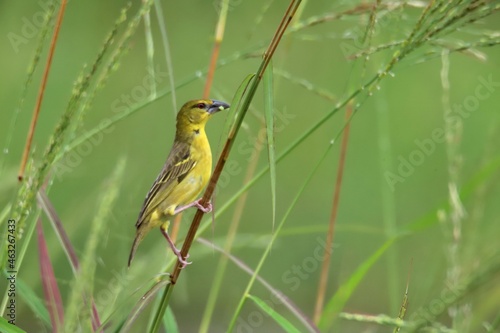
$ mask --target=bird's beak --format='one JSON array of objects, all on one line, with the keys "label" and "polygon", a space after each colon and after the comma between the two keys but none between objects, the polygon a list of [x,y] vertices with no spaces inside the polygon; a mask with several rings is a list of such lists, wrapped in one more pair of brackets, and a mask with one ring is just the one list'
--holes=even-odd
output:
[{"label": "bird's beak", "polygon": [[227,109],[231,106],[230,105],[224,102],[215,100],[212,100],[212,105],[208,108],[208,112],[209,114],[213,114],[220,111]]}]

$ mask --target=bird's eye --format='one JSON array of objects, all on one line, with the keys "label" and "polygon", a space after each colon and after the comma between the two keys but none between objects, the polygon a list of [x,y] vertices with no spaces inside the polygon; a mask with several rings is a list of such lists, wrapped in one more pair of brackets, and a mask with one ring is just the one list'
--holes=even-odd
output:
[{"label": "bird's eye", "polygon": [[206,104],[202,103],[199,103],[195,106],[200,109],[205,109],[206,108]]}]

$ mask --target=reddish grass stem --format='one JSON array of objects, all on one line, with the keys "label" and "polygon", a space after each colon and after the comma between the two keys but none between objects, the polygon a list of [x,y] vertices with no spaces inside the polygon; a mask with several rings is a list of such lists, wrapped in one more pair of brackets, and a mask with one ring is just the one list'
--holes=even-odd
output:
[{"label": "reddish grass stem", "polygon": [[[200,202],[200,204],[206,207],[215,189],[217,182],[228,158],[231,148],[244,116],[255,93],[265,71],[285,31],[300,3],[300,0],[296,1],[292,0],[268,48],[264,54],[264,59],[250,88],[242,107],[241,113],[229,135],[224,146],[207,188]],[[194,239],[204,213],[199,208],[194,217],[181,250],[181,257],[186,257]],[[171,284],[174,286],[181,271],[181,264],[178,260],[171,275]]]},{"label": "reddish grass stem", "polygon": [[44,95],[53,57],[57,40],[65,11],[67,0],[61,0],[61,4],[56,21],[52,38],[48,54],[47,60],[39,90],[30,126],[28,133],[19,171],[18,176],[18,181],[22,182],[24,174],[36,127]]},{"label": "reddish grass stem", "polygon": [[320,278],[317,295],[313,319],[316,324],[319,323],[323,309],[327,285],[329,269],[331,258],[331,250],[334,236],[336,219],[338,211],[341,186],[342,181],[348,142],[350,125],[349,119],[352,113],[352,102],[346,106],[346,111],[345,118],[348,122],[345,127],[342,138],[339,163],[337,173],[334,194],[333,201],[325,247]]}]

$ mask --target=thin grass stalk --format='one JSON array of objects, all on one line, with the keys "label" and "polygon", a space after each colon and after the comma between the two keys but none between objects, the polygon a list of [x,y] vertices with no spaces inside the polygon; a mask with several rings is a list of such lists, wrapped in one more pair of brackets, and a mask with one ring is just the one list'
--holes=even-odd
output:
[{"label": "thin grass stalk", "polygon": [[[445,226],[445,235],[448,242],[447,247],[447,255],[448,267],[447,272],[446,285],[453,290],[457,288],[462,274],[462,265],[460,261],[460,251],[462,246],[462,222],[466,214],[459,193],[459,179],[463,157],[460,152],[460,147],[463,126],[462,119],[455,121],[450,118],[453,114],[450,101],[449,65],[449,53],[445,49],[442,54],[442,62],[441,79],[443,91],[442,98],[442,103],[444,112],[445,126],[445,133],[448,168],[448,197],[450,209],[448,214],[440,214],[442,222]],[[459,305],[457,304],[450,309],[450,315],[452,319],[452,327],[458,331],[470,331],[470,312],[468,304]]]},{"label": "thin grass stalk", "polygon": [[[15,238],[16,237],[17,243],[22,237],[23,241],[20,246],[16,260],[16,265],[15,270],[18,271],[21,269],[28,247],[35,230],[36,223],[30,223],[25,231],[24,227],[20,233],[19,229],[23,227],[20,224],[21,219],[26,219],[27,212],[22,209],[15,209],[13,204],[11,214],[13,220],[17,221]],[[0,266],[4,272],[7,270],[7,253],[8,235],[6,232],[4,240],[4,245],[2,248],[3,251],[0,258]],[[29,202],[31,199],[29,191],[30,180],[22,183],[17,196],[24,199]],[[0,306],[0,317],[4,315],[9,297],[8,293],[9,289],[5,288]],[[29,175],[28,179],[32,179],[33,169],[33,165],[31,160],[27,165],[27,172]],[[33,215],[38,218],[40,211],[37,209]]]},{"label": "thin grass stalk", "polygon": [[[407,280],[406,287],[402,303],[399,310],[398,319],[403,320],[404,320],[406,314],[408,310],[409,300],[409,287],[410,281],[411,271],[413,260],[412,260],[410,264],[410,271],[409,269]],[[396,326],[393,331],[393,333],[397,333],[400,332],[401,326]]]},{"label": "thin grass stalk", "polygon": [[339,314],[339,318],[351,321],[359,322],[364,323],[374,323],[379,325],[383,325],[399,327],[406,327],[410,324],[398,318],[393,318],[389,316],[381,314],[382,315],[374,315],[360,314],[341,312]]},{"label": "thin grass stalk", "polygon": [[[18,106],[14,112],[7,130],[7,133],[3,153],[7,155],[11,144],[13,134],[17,129],[16,125],[17,123],[18,117],[24,107],[24,103],[28,92],[28,88],[32,80],[37,67],[40,61],[40,56],[45,45],[51,22],[55,12],[57,0],[52,0],[48,6],[49,10],[46,12],[37,40],[37,45],[32,60],[28,67],[26,80],[25,81]],[[3,173],[5,164],[7,158],[0,159],[0,173]]]},{"label": "thin grass stalk", "polygon": [[327,332],[331,331],[335,321],[338,317],[338,315],[341,311],[369,270],[395,242],[398,237],[386,241],[372,254],[361,263],[345,282],[341,284],[333,296],[328,301],[322,314],[318,326],[321,331]]},{"label": "thin grass stalk", "polygon": [[251,276],[256,275],[256,280],[261,283],[263,287],[269,291],[275,297],[297,318],[301,321],[303,325],[307,328],[309,332],[315,333],[319,333],[319,329],[315,325],[300,309],[296,304],[283,293],[279,290],[273,287],[269,282],[259,275],[245,263],[240,259],[231,254],[224,249],[219,247],[215,244],[203,238],[200,237],[196,239],[198,242],[214,249],[219,252],[223,255],[222,257],[226,258],[232,262],[238,267]]},{"label": "thin grass stalk", "polygon": [[323,258],[321,267],[320,278],[316,297],[316,301],[314,310],[313,321],[318,324],[320,320],[324,305],[324,301],[328,285],[328,278],[331,259],[331,249],[333,245],[334,233],[340,198],[341,188],[349,137],[350,125],[349,119],[352,117],[352,102],[346,106],[345,121],[347,122],[344,128],[342,138],[336,179],[334,189],[334,193],[330,218],[328,231],[326,237],[326,244],[324,248]]},{"label": "thin grass stalk", "polygon": [[270,176],[271,193],[272,213],[272,230],[274,233],[274,229],[276,217],[276,156],[275,151],[274,126],[275,122],[274,117],[274,84],[272,59],[269,63],[269,68],[264,74],[263,80],[264,100],[264,109],[266,129],[266,137],[268,157],[268,164],[270,168],[269,174]]},{"label": "thin grass stalk", "polygon": [[[202,98],[207,100],[210,96],[210,92],[213,81],[214,74],[217,67],[217,63],[220,47],[223,40],[228,9],[229,4],[229,0],[221,0],[222,5],[221,9],[219,13],[219,19],[217,24],[216,29],[213,48],[208,68],[206,82],[203,91]],[[182,219],[183,214],[181,213],[176,215],[173,222],[172,233],[171,239],[175,242],[179,232],[180,228],[180,223]]]},{"label": "thin grass stalk", "polygon": [[207,73],[207,77],[202,95],[204,99],[209,98],[211,88],[216,68],[217,61],[221,45],[223,40],[229,4],[229,0],[221,0],[221,9],[220,9],[218,22],[216,27],[214,43]]},{"label": "thin grass stalk", "polygon": [[40,266],[40,274],[42,282],[45,300],[50,316],[53,332],[58,333],[62,329],[64,321],[64,313],[62,300],[55,276],[53,268],[48,251],[43,231],[42,220],[39,217],[37,224],[38,251]]},{"label": "thin grass stalk", "polygon": [[141,301],[136,304],[129,315],[128,314],[127,319],[124,324],[119,331],[121,333],[128,333],[132,327],[133,324],[140,314],[149,303],[153,300],[155,295],[166,285],[169,283],[169,279],[162,279],[156,282],[151,289],[147,291],[145,295],[141,297]]},{"label": "thin grass stalk", "polygon": [[[393,170],[393,154],[390,133],[390,114],[388,106],[386,102],[385,90],[382,90],[376,101],[377,127],[378,127],[377,140],[378,141],[380,174],[383,174],[389,170]],[[381,190],[382,210],[384,232],[386,241],[396,236],[398,232],[396,217],[396,205],[394,188],[389,185],[385,177],[382,177],[380,186]],[[390,287],[388,290],[388,294],[390,305],[390,314],[396,314],[398,307],[398,303],[400,302],[401,286],[398,269],[398,258],[399,256],[397,251],[389,251],[387,254],[387,282]]]},{"label": "thin grass stalk", "polygon": [[[84,92],[89,86],[91,79],[95,73],[101,62],[103,56],[104,50],[98,54],[90,72],[86,75],[82,72],[75,83],[69,103],[57,126],[52,135],[40,166],[32,173],[28,181],[23,183],[18,192],[16,200],[18,206],[13,206],[12,216],[19,223],[16,230],[20,239],[24,231],[24,226],[32,208],[36,196],[39,191],[47,181],[50,168],[54,165],[54,161],[64,142],[75,114],[79,102],[80,102]],[[34,230],[35,223],[28,227],[27,235],[25,241],[21,247],[21,254],[18,261],[18,265],[20,266],[24,257],[25,249],[29,243]],[[99,320],[94,306],[94,321],[99,327]],[[2,302],[2,309],[4,309],[6,299],[5,296]],[[36,210],[35,217],[38,217],[40,210]]]},{"label": "thin grass stalk", "polygon": [[[479,288],[487,286],[489,284],[495,284],[500,274],[500,256],[497,252],[490,260],[484,262],[482,266],[478,269],[470,276],[466,278],[462,278],[459,284],[461,288],[455,289],[453,293],[447,293],[447,297],[440,297],[441,306],[431,311],[426,310],[431,307],[435,299],[432,300],[429,305],[415,311],[414,316],[419,319],[412,323],[409,333],[420,332],[426,327],[427,327],[439,317],[448,312],[451,306],[459,303],[465,296],[476,292]],[[449,288],[445,287],[439,295],[444,295]]]},{"label": "thin grass stalk", "polygon": [[[157,99],[149,99],[143,103],[138,103],[130,109],[121,114],[114,116],[111,121],[101,126],[94,128],[75,140],[69,145],[68,149],[71,150],[89,139],[94,135],[104,130],[155,101],[169,93],[169,89],[158,93]],[[285,34],[287,35],[293,32],[297,32],[306,28],[335,19],[339,19],[345,15],[359,15],[365,13],[373,7],[364,4],[338,14],[329,14],[322,16],[309,18],[289,29]],[[330,117],[347,103],[351,99],[374,84],[374,81],[378,81],[386,76],[398,61],[402,60],[406,54],[403,55],[399,52],[393,56],[393,60],[386,66],[385,70],[378,74],[377,77],[372,79],[364,85],[331,111],[326,118]],[[220,61],[218,66],[226,65],[240,59],[253,55],[258,46],[256,46],[245,52],[236,52],[232,55]],[[499,44],[500,40],[481,41],[452,49],[453,52],[459,52],[470,48],[477,47],[493,46]],[[389,8],[393,10],[401,7],[420,8],[428,8],[427,3],[414,1],[409,3],[405,2],[395,4]],[[187,84],[199,78],[199,74],[195,74],[187,80],[183,84]],[[432,60],[436,55],[422,58],[425,61]],[[407,39],[397,42],[397,45],[402,45],[407,43]],[[381,2],[380,7],[386,8],[388,6]],[[323,124],[326,119],[321,119],[319,125]],[[57,159],[61,159],[59,154]],[[179,84],[176,88],[180,88]],[[206,74],[206,71],[201,72]],[[365,54],[358,54],[360,56]],[[306,137],[311,134],[310,132]]]},{"label": "thin grass stalk", "polygon": [[45,213],[47,217],[51,223],[62,247],[65,252],[69,262],[74,274],[78,271],[79,267],[79,263],[78,258],[69,238],[56,211],[46,193],[45,190],[40,190],[37,195],[37,200],[39,205]]},{"label": "thin grass stalk", "polygon": [[[44,186],[37,194],[37,201],[39,206],[45,213],[52,225],[52,226],[67,257],[73,272],[74,276],[77,276],[80,268],[78,257],[64,228],[61,220],[46,193],[46,187]],[[92,311],[92,318],[95,328],[101,326],[101,322],[94,299],[83,293],[83,298],[86,304],[90,300]]]},{"label": "thin grass stalk", "polygon": [[[79,317],[84,321],[88,314],[85,313],[85,307],[88,303],[82,304],[81,299],[81,295],[92,295],[92,291],[93,287],[92,283],[94,278],[96,262],[96,253],[99,241],[107,221],[110,215],[112,206],[113,206],[119,193],[120,184],[125,168],[126,160],[123,158],[118,161],[115,169],[112,175],[108,181],[107,191],[101,197],[100,204],[93,220],[90,226],[89,236],[86,243],[83,255],[83,259],[79,273],[75,278],[69,300],[68,305],[67,315],[65,323],[65,331],[72,332],[77,328],[76,318]],[[102,332],[101,324],[97,320],[93,310],[90,315],[93,332]],[[84,310],[83,314],[81,310]]]},{"label": "thin grass stalk", "polygon": [[[300,4],[301,0],[292,0],[265,54],[262,62],[256,75],[253,80],[236,119],[227,139],[207,188],[200,202],[201,205],[206,206],[210,199],[214,190],[223,168],[227,160],[236,136],[241,126],[242,121],[256,92],[265,70],[275,51],[285,31],[297,8]],[[181,265],[178,260],[171,276],[171,284],[167,285],[160,304],[160,306],[157,310],[154,322],[150,332],[154,333],[158,332],[161,321],[172,293],[173,289],[181,270]],[[204,213],[198,209],[194,217],[181,250],[181,256],[186,257],[194,239]]]},{"label": "thin grass stalk", "polygon": [[[221,256],[216,267],[213,283],[209,289],[210,291],[200,325],[199,333],[204,333],[208,332],[212,316],[215,309],[215,305],[227,266],[228,259],[230,259],[230,256]],[[233,244],[235,239],[236,235],[246,202],[248,192],[244,192],[239,198],[236,204],[233,215],[230,221],[232,221],[229,228],[224,246],[223,253],[230,253]],[[242,183],[245,184],[253,178],[263,146],[263,140],[257,140],[257,144],[252,152],[249,165],[243,181]],[[262,124],[260,131],[265,129],[265,124]]]},{"label": "thin grass stalk", "polygon": [[33,113],[32,118],[25,145],[18,175],[18,179],[21,183],[23,179],[26,166],[31,148],[31,146],[39,116],[48,78],[57,41],[59,34],[67,3],[67,0],[61,0],[61,3],[56,21],[52,38],[48,53],[47,59],[35,106]]},{"label": "thin grass stalk", "polygon": [[[156,80],[156,73],[154,67],[154,42],[151,29],[151,15],[149,9],[143,16],[145,32],[146,48],[146,52],[148,68],[149,73],[152,78],[152,90],[151,94],[154,99],[157,93]],[[142,0],[143,6],[146,0]]]},{"label": "thin grass stalk", "polygon": [[161,34],[162,43],[164,48],[165,57],[167,68],[169,75],[169,80],[172,102],[174,120],[177,112],[176,92],[175,89],[176,89],[174,77],[174,73],[172,59],[166,26],[164,19],[163,8],[162,10],[161,0],[154,0],[155,9],[156,9],[157,18]]},{"label": "thin grass stalk", "polygon": [[268,244],[257,265],[252,276],[249,281],[237,306],[228,327],[228,332],[232,332],[238,316],[242,309],[247,296],[250,292],[256,279],[268,256],[271,251],[272,245],[277,237],[292,211],[307,186],[312,179],[319,167],[325,159],[333,146],[333,141],[332,141],[306,178],[294,197],[277,227],[275,233],[272,234],[271,240]]},{"label": "thin grass stalk", "polygon": [[327,90],[323,88],[318,88],[311,82],[307,80],[302,78],[298,78],[292,75],[292,74],[281,69],[275,69],[274,74],[282,77],[288,80],[292,83],[297,85],[327,100],[333,102],[335,102],[339,99]]},{"label": "thin grass stalk", "polygon": [[[110,56],[102,66],[103,68],[96,80],[94,85],[86,94],[84,101],[80,107],[79,117],[78,118],[79,124],[83,123],[83,118],[86,112],[90,107],[99,91],[105,86],[110,75],[118,68],[122,56],[128,51],[127,44],[137,29],[143,17],[150,9],[153,0],[144,0],[144,1],[138,11],[129,23],[121,38],[117,43],[116,48],[112,51]],[[127,13],[132,4],[129,1],[122,9],[119,17],[116,21],[112,31],[108,35],[98,55],[98,58],[103,58],[110,45],[114,43],[118,28],[127,18]],[[93,68],[93,72],[97,72],[97,68]]]}]

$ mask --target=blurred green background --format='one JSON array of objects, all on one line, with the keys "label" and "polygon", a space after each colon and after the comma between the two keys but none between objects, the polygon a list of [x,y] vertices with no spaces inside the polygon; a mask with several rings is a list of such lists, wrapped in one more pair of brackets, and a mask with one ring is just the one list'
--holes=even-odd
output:
[{"label": "blurred green background", "polygon": [[[348,312],[397,316],[410,272],[408,316],[438,298],[448,288],[451,270],[461,278],[469,275],[489,258],[498,256],[499,206],[500,86],[500,47],[480,48],[478,52],[449,54],[449,93],[442,86],[443,61],[438,47],[424,46],[395,67],[394,77],[388,76],[370,96],[356,101],[362,104],[351,125],[326,300],[349,276],[392,235],[405,232],[371,268],[343,309]],[[72,167],[56,176],[49,195],[78,253],[82,251],[106,181],[120,158],[128,160],[119,196],[99,245],[94,293],[109,290],[115,276],[121,276],[119,300],[126,300],[124,308],[130,310],[172,255],[160,233],[153,231],[140,246],[131,270],[125,268],[135,230],[134,225],[144,197],[168,155],[174,133],[174,113],[185,101],[201,97],[205,79],[203,75],[175,92],[175,103],[169,94],[126,118],[102,136],[102,142],[77,149],[65,163]],[[273,67],[334,96],[333,101],[275,73],[276,150],[278,154],[353,91],[384,67],[394,51],[389,50],[371,55],[368,61],[347,59],[347,55],[360,51],[360,33],[365,31],[369,15],[349,15],[287,34],[278,49]],[[13,122],[26,79],[26,73],[36,47],[40,13],[44,11],[43,1],[0,1],[1,70],[3,79],[0,83],[2,163],[0,193],[1,209],[13,199],[18,188],[16,177],[47,53],[46,46],[21,110]],[[308,316],[312,316],[321,266],[313,254],[326,237],[340,150],[339,139],[297,202],[260,275],[285,294]],[[127,1],[91,1],[69,1],[58,41],[34,141],[33,159],[39,161],[57,122],[66,107],[75,81],[85,63],[90,65]],[[168,73],[156,12],[151,16],[158,89],[170,88],[169,79],[178,84],[208,68],[220,4],[215,1],[166,1],[163,6],[174,73]],[[231,0],[220,59],[225,59],[238,52],[255,51],[254,56],[240,59],[216,70],[211,97],[229,102],[241,81],[258,67],[263,46],[267,45],[287,5],[281,2]],[[85,133],[131,104],[144,101],[152,91],[143,81],[149,75],[143,22],[131,40],[128,52],[98,94],[78,135]],[[220,253],[196,242],[190,252],[193,264],[183,271],[170,304],[183,333],[198,329]],[[277,221],[281,220],[298,190],[344,124],[343,109],[277,165]],[[254,269],[273,232],[270,182],[267,174],[251,188],[232,253]],[[261,87],[229,159],[238,164],[233,175],[222,178],[214,203],[216,211],[241,188],[263,116],[263,96]],[[466,117],[460,117],[461,132],[455,145],[460,162],[455,170],[456,179],[450,181],[447,143],[432,141],[432,152],[424,155],[416,142],[430,142],[433,131],[445,128],[443,99],[449,94],[449,106],[460,105],[474,110]],[[250,276],[229,263],[212,321],[211,332],[224,331]],[[470,308],[471,331],[481,332],[481,322],[493,320],[497,314],[500,291],[498,278],[465,299]],[[372,46],[405,38],[418,18],[421,8],[402,8],[374,28]],[[73,274],[55,234],[42,213],[45,232],[63,300],[67,299]],[[437,219],[449,200],[449,186],[463,190],[460,238],[454,242],[449,223]],[[33,240],[18,276],[43,299],[36,244]],[[346,1],[311,1],[306,3],[301,19],[344,11],[357,5]],[[451,41],[479,39],[481,33],[500,28],[497,14],[450,36]],[[231,221],[234,204],[201,236],[222,246]],[[45,332],[43,325],[20,298],[17,311],[18,325],[29,332]],[[230,113],[214,116],[207,129],[215,159],[220,152],[224,119]],[[402,160],[423,157],[411,171],[392,186],[387,180],[389,171],[397,175]],[[384,327],[341,321],[337,324],[343,332],[382,331]],[[253,331],[260,332],[281,330],[266,314]],[[184,213],[180,236],[184,236],[195,210]],[[258,283],[251,292],[266,301],[272,298]],[[257,308],[247,301],[240,319],[247,320]],[[268,160],[264,142],[256,170],[266,167]],[[135,15],[141,3],[134,1],[127,17]],[[293,317],[278,303],[274,308],[288,318]],[[479,88],[485,80],[495,82],[490,88]],[[450,256],[450,246],[456,246],[456,256]],[[489,96],[478,99],[478,89]],[[139,322],[146,323],[148,314],[144,313]],[[409,227],[424,219],[420,227]],[[112,310],[103,306],[102,313]]]}]

